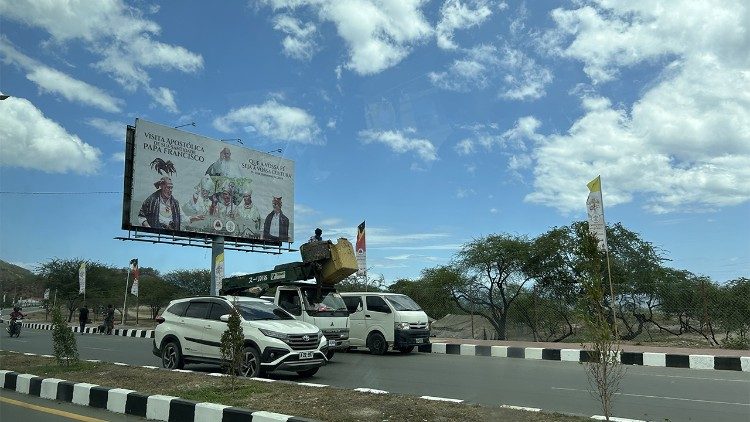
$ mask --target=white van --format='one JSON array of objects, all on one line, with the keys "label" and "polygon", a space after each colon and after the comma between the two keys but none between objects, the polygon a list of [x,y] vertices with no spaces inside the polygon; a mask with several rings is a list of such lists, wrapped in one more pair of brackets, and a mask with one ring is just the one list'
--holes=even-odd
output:
[{"label": "white van", "polygon": [[365,292],[340,293],[350,314],[350,327],[349,338],[351,347],[367,347],[372,354],[383,355],[389,348],[405,353],[411,352],[415,346],[429,344],[429,335],[428,316],[412,299],[405,295],[393,293]]},{"label": "white van", "polygon": [[290,313],[298,320],[310,323],[320,328],[328,341],[326,355],[329,360],[333,358],[334,352],[347,350],[350,346],[349,339],[349,315],[346,307],[340,295],[333,287],[301,283],[291,285],[284,285],[277,287],[275,297],[271,298],[273,303]]}]

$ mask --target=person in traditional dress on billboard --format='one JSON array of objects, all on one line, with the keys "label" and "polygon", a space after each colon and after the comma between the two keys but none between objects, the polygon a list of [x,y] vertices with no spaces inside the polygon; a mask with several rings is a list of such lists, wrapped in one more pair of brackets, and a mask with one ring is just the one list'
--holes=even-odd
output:
[{"label": "person in traditional dress on billboard", "polygon": [[263,239],[274,241],[279,241],[283,242],[289,240],[288,232],[289,228],[289,219],[282,213],[282,197],[273,197],[272,202],[273,211],[265,217]]},{"label": "person in traditional dress on billboard", "polygon": [[240,178],[242,177],[239,164],[235,161],[231,159],[231,152],[228,147],[224,147],[220,152],[219,159],[209,166],[206,172],[207,175],[217,177]]},{"label": "person in traditional dress on billboard", "polygon": [[240,235],[244,237],[253,238],[259,238],[261,234],[261,222],[262,222],[259,210],[252,201],[252,190],[249,185],[246,183],[241,186],[242,201],[239,205],[237,214],[239,219],[241,220]]},{"label": "person in traditional dress on billboard", "polygon": [[158,189],[149,196],[143,203],[138,215],[142,226],[160,229],[179,230],[181,223],[181,215],[179,202],[172,196],[173,184],[170,177],[164,176],[153,184]]}]

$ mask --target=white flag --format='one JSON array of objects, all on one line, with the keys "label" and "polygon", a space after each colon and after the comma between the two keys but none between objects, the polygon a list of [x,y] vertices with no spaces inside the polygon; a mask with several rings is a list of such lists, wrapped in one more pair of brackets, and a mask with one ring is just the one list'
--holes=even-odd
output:
[{"label": "white flag", "polygon": [[45,290],[44,294],[44,298],[45,300],[49,300],[50,294],[50,290],[49,288]]},{"label": "white flag", "polygon": [[131,289],[131,294],[138,296],[139,270],[138,263],[138,259],[133,259],[130,261],[133,283]]},{"label": "white flag", "polygon": [[606,228],[603,210],[603,201],[601,187],[601,182],[600,175],[596,178],[587,184],[590,191],[587,200],[587,209],[589,229],[590,233],[598,239],[598,248],[603,251],[607,251]]},{"label": "white flag", "polygon": [[80,264],[79,271],[79,293],[85,293],[86,287],[86,263],[84,262]]}]

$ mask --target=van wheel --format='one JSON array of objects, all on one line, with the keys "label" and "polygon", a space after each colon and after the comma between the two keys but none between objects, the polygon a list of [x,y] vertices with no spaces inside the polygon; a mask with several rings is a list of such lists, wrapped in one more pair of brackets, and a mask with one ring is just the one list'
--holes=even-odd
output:
[{"label": "van wheel", "polygon": [[388,344],[382,334],[378,332],[373,332],[368,338],[367,346],[371,353],[375,355],[381,355],[385,354],[388,348]]},{"label": "van wheel", "polygon": [[240,368],[240,375],[246,377],[252,378],[253,377],[258,377],[262,375],[261,364],[261,358],[259,352],[253,347],[245,347],[243,350],[243,359]]},{"label": "van wheel", "polygon": [[414,346],[405,346],[407,347],[402,347],[398,349],[402,354],[407,354],[412,352],[414,348]]},{"label": "van wheel", "polygon": [[326,358],[330,361],[333,357],[335,353],[334,351],[327,351],[326,354]]},{"label": "van wheel", "polygon": [[315,367],[317,368],[314,368],[302,371],[298,371],[297,373],[300,377],[304,378],[308,378],[313,376],[318,372],[319,368],[320,367]]},{"label": "van wheel", "polygon": [[181,349],[179,343],[175,341],[170,341],[163,346],[161,355],[162,359],[162,364],[164,368],[172,370],[175,369],[182,369],[184,365]]}]

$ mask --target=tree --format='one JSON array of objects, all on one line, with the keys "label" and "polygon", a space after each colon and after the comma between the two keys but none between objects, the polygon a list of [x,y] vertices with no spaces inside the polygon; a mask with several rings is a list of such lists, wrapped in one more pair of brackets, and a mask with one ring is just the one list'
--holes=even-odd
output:
[{"label": "tree", "polygon": [[[236,308],[234,306],[227,322],[227,328],[222,335],[221,339],[220,348],[222,363],[228,374],[233,393],[236,387],[236,377],[240,374],[242,366],[244,362],[244,334],[241,325],[241,318]],[[255,362],[256,365],[260,366],[260,362]]]},{"label": "tree", "polygon": [[184,296],[209,295],[211,275],[210,270],[200,269],[192,269],[190,270],[175,270],[168,273],[163,277],[165,281],[176,287],[182,292]]},{"label": "tree", "polygon": [[450,290],[444,285],[440,283],[438,278],[430,276],[428,277],[422,277],[417,280],[399,279],[388,287],[389,292],[404,294],[412,298],[431,318],[436,319],[442,318],[448,314],[460,312],[460,310],[453,299]]},{"label": "tree", "polygon": [[612,412],[612,403],[625,373],[620,361],[621,350],[618,337],[612,328],[612,322],[609,311],[605,305],[606,295],[603,281],[606,265],[602,265],[606,255],[598,249],[598,239],[586,232],[582,237],[577,249],[578,255],[584,259],[584,269],[581,280],[584,293],[581,297],[579,308],[584,328],[584,338],[586,342],[583,346],[588,352],[588,358],[586,362],[587,374],[589,383],[592,388],[592,394],[600,403],[606,420],[610,420]]},{"label": "tree", "polygon": [[369,274],[365,277],[354,274],[348,277],[336,284],[336,289],[340,292],[363,292],[367,291],[376,292],[380,292],[384,291],[385,280],[383,275],[378,275],[374,277],[370,277]]},{"label": "tree", "polygon": [[170,300],[174,299],[178,296],[178,292],[177,288],[158,277],[153,275],[141,275],[139,282],[139,297],[140,303],[147,305],[150,309],[152,319],[155,319],[159,314],[161,308],[168,304]]},{"label": "tree", "polygon": [[451,280],[450,291],[458,307],[468,313],[474,313],[486,318],[495,329],[499,340],[506,340],[506,328],[509,311],[525,286],[534,277],[529,270],[532,254],[532,242],[524,236],[503,234],[491,235],[477,239],[463,246],[457,255],[454,269],[441,268]]},{"label": "tree", "polygon": [[78,354],[76,338],[73,332],[63,318],[60,308],[55,307],[52,312],[52,317],[53,331],[52,335],[53,339],[53,350],[57,363],[61,365],[69,365],[78,361]]},{"label": "tree", "polygon": [[55,258],[41,265],[38,269],[39,276],[53,292],[57,292],[57,299],[65,304],[68,311],[67,321],[70,322],[75,311],[83,298],[79,293],[79,284],[78,273],[80,265],[85,261],[81,259],[72,259],[64,260]]}]

